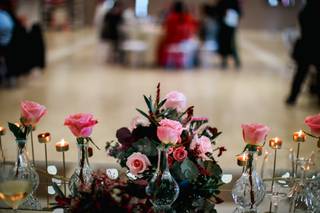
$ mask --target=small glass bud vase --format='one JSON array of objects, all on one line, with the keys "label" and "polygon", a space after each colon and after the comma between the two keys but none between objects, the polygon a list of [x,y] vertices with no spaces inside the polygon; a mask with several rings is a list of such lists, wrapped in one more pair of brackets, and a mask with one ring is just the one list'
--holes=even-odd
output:
[{"label": "small glass bud vase", "polygon": [[84,143],[77,143],[78,149],[78,165],[70,179],[69,184],[69,188],[71,195],[75,195],[76,192],[80,185],[81,186],[90,185],[92,182],[92,176],[93,170],[89,163],[89,159],[88,161],[89,156],[88,147],[88,143],[86,142],[82,142]]},{"label": "small glass bud vase", "polygon": [[249,156],[248,164],[244,168],[243,172],[241,176],[237,181],[232,190],[232,196],[235,203],[236,203],[238,212],[245,213],[257,213],[257,207],[263,200],[265,196],[266,190],[265,186],[262,179],[256,170],[255,165],[255,161],[256,161],[254,152],[249,152],[248,156]]},{"label": "small glass bud vase", "polygon": [[179,193],[179,186],[171,174],[169,170],[168,161],[168,156],[167,149],[163,147],[158,147],[158,160],[157,169],[146,188],[146,193],[149,197],[150,200],[153,205],[156,212],[165,212],[170,210],[171,206],[178,197]]},{"label": "small glass bud vase", "polygon": [[26,147],[27,141],[26,139],[17,139],[16,141],[18,153],[17,151],[17,159],[15,163],[15,166],[16,176],[30,179],[32,183],[32,191],[28,196],[26,200],[20,207],[24,209],[40,210],[41,209],[41,205],[39,200],[33,196],[39,185],[39,176],[37,172],[35,170],[28,158],[27,151]]}]

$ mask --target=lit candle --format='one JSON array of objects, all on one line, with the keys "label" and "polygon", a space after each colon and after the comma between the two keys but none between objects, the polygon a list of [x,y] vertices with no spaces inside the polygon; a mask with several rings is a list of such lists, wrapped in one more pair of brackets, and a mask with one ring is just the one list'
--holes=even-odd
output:
[{"label": "lit candle", "polygon": [[239,166],[243,166],[243,167],[247,165],[248,159],[248,158],[247,154],[243,153],[243,154],[237,156],[237,163]]},{"label": "lit candle", "polygon": [[19,129],[21,126],[21,124],[17,122],[13,124],[15,124]]},{"label": "lit candle", "polygon": [[44,132],[46,133],[42,133],[38,135],[38,141],[41,143],[49,143],[51,140],[51,136],[49,132]]},{"label": "lit candle", "polygon": [[306,137],[305,133],[301,130],[297,132],[294,132],[293,137],[294,142],[305,142],[306,138]]},{"label": "lit candle", "polygon": [[64,152],[69,150],[69,143],[63,139],[62,140],[58,142],[55,144],[56,148],[56,151],[59,152]]},{"label": "lit candle", "polygon": [[276,137],[271,139],[270,138],[269,145],[272,149],[280,149],[282,145],[282,140],[280,138]]},{"label": "lit candle", "polygon": [[6,131],[6,129],[5,128],[0,126],[0,136],[1,136],[5,135]]}]

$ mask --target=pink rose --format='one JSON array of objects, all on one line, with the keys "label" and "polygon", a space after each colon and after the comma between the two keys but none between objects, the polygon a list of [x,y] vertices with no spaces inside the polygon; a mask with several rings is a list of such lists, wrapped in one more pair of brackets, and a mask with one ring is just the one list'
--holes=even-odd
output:
[{"label": "pink rose", "polygon": [[93,119],[93,115],[88,113],[77,113],[79,114],[69,115],[65,120],[64,125],[69,127],[69,128],[74,135],[74,136],[79,137],[88,137],[91,135],[93,126],[97,124],[97,120],[95,120]]},{"label": "pink rose", "polygon": [[213,153],[213,147],[211,142],[209,138],[205,136],[201,136],[199,139],[198,136],[195,136],[192,141],[190,145],[190,149],[195,151],[196,155],[202,159],[203,160],[209,160],[208,156],[205,154],[209,153]]},{"label": "pink rose", "polygon": [[47,113],[47,109],[45,108],[46,107],[35,102],[29,101],[25,100],[27,101],[22,101],[20,105],[21,105],[21,117],[24,125],[36,125],[43,116]]},{"label": "pink rose", "polygon": [[151,164],[147,156],[139,152],[134,152],[136,153],[132,153],[127,159],[127,160],[126,164],[130,171],[133,175],[137,175],[144,172]]},{"label": "pink rose", "polygon": [[310,129],[313,134],[319,137],[320,135],[320,114],[316,115],[306,117],[304,121],[305,123]]},{"label": "pink rose", "polygon": [[188,153],[185,149],[185,147],[183,146],[179,146],[181,147],[176,148],[173,153],[173,158],[177,161],[181,162],[182,161],[187,157]]},{"label": "pink rose", "polygon": [[269,127],[262,124],[254,123],[250,124],[242,124],[241,126],[243,130],[243,138],[245,142],[252,145],[256,145],[260,143],[264,140],[265,140],[270,129]]},{"label": "pink rose", "polygon": [[165,104],[163,105],[167,108],[175,109],[179,112],[182,112],[186,107],[186,98],[184,94],[176,91],[172,91],[168,93],[165,98],[166,100]]},{"label": "pink rose", "polygon": [[164,119],[159,122],[160,126],[158,126],[157,131],[157,135],[160,141],[165,144],[175,144],[182,139],[179,138],[183,130],[182,125],[177,121],[172,120],[168,119]]},{"label": "pink rose", "polygon": [[136,116],[136,118],[135,116],[131,122],[131,126],[130,124],[131,130],[133,130],[139,125],[144,126],[142,127],[146,127],[150,125],[150,122],[144,118],[143,118],[140,116]]}]

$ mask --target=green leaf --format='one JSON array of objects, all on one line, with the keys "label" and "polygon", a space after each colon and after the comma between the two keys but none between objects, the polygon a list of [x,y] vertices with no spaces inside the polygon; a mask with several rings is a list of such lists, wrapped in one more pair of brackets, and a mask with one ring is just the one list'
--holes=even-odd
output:
[{"label": "green leaf", "polygon": [[181,170],[181,167],[179,162],[175,161],[173,165],[172,166],[171,170],[170,170],[175,179],[175,180],[180,181],[185,179],[184,175]]},{"label": "green leaf", "polygon": [[133,143],[133,147],[136,148],[137,151],[143,153],[148,156],[157,156],[157,146],[147,138],[144,138],[137,141],[138,142]]},{"label": "green leaf", "polygon": [[153,112],[152,102],[151,95],[148,99],[145,95],[143,96],[148,108],[149,112]]},{"label": "green leaf", "polygon": [[18,127],[18,126],[14,124],[9,122],[8,125],[8,126],[10,130],[14,135],[16,139],[26,139],[26,135],[22,130],[22,129]]},{"label": "green leaf", "polygon": [[91,142],[99,151],[101,149],[96,145],[92,139],[93,138],[88,137],[87,140]]},{"label": "green leaf", "polygon": [[52,185],[55,191],[58,195],[59,197],[64,198],[65,198],[65,196],[61,190],[60,189],[58,185],[54,182],[52,182]]},{"label": "green leaf", "polygon": [[137,108],[135,109],[145,117],[148,119],[149,119],[149,115],[144,112],[141,110]]},{"label": "green leaf", "polygon": [[168,99],[166,99],[162,100],[158,105],[157,108],[159,109],[164,105],[167,100]]},{"label": "green leaf", "polygon": [[210,161],[205,161],[204,164],[205,169],[209,172],[211,176],[215,176],[218,179],[220,179],[222,174],[222,171],[220,167],[216,162]]},{"label": "green leaf", "polygon": [[194,180],[198,177],[199,173],[199,172],[196,165],[189,159],[187,158],[182,162],[181,167],[181,172],[184,174],[185,178],[189,180],[189,181],[193,181]]}]

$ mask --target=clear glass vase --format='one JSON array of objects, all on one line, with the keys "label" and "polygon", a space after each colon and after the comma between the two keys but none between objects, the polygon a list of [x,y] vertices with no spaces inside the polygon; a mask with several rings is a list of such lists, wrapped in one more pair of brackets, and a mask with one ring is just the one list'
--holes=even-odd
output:
[{"label": "clear glass vase", "polygon": [[18,146],[17,159],[15,165],[16,176],[19,177],[24,178],[28,178],[31,180],[32,184],[32,191],[28,196],[28,197],[24,203],[20,206],[23,209],[41,210],[41,205],[39,200],[33,195],[34,193],[37,189],[39,185],[39,176],[37,172],[35,170],[28,158],[26,146],[27,142],[28,141],[24,139],[22,140],[16,140],[17,148]]},{"label": "clear glass vase", "polygon": [[265,196],[266,192],[266,188],[261,177],[257,172],[255,167],[256,163],[255,154],[249,151],[249,158],[248,163],[246,167],[244,167],[243,172],[240,178],[236,182],[232,190],[232,195],[233,199],[237,206],[237,211],[244,213],[252,213],[257,212],[257,207],[263,200]]},{"label": "clear glass vase", "polygon": [[75,195],[79,186],[83,185],[83,186],[92,184],[92,176],[93,170],[89,163],[88,143],[78,143],[78,165],[70,179],[69,184],[69,188],[71,195]]},{"label": "clear glass vase", "polygon": [[149,197],[150,200],[153,205],[156,212],[165,212],[170,210],[171,206],[178,197],[179,193],[179,186],[169,171],[167,150],[163,147],[158,147],[158,160],[157,169],[155,173],[149,182],[146,188],[146,193]]},{"label": "clear glass vase", "polygon": [[296,183],[293,188],[293,197],[292,204],[290,210],[290,212],[298,213],[302,212],[311,213],[319,212],[316,210],[318,203],[316,198],[317,194],[313,192],[312,186],[309,181],[306,180],[306,172],[309,168],[308,161],[308,159],[300,158],[297,162],[299,168],[301,173],[299,183]]}]

